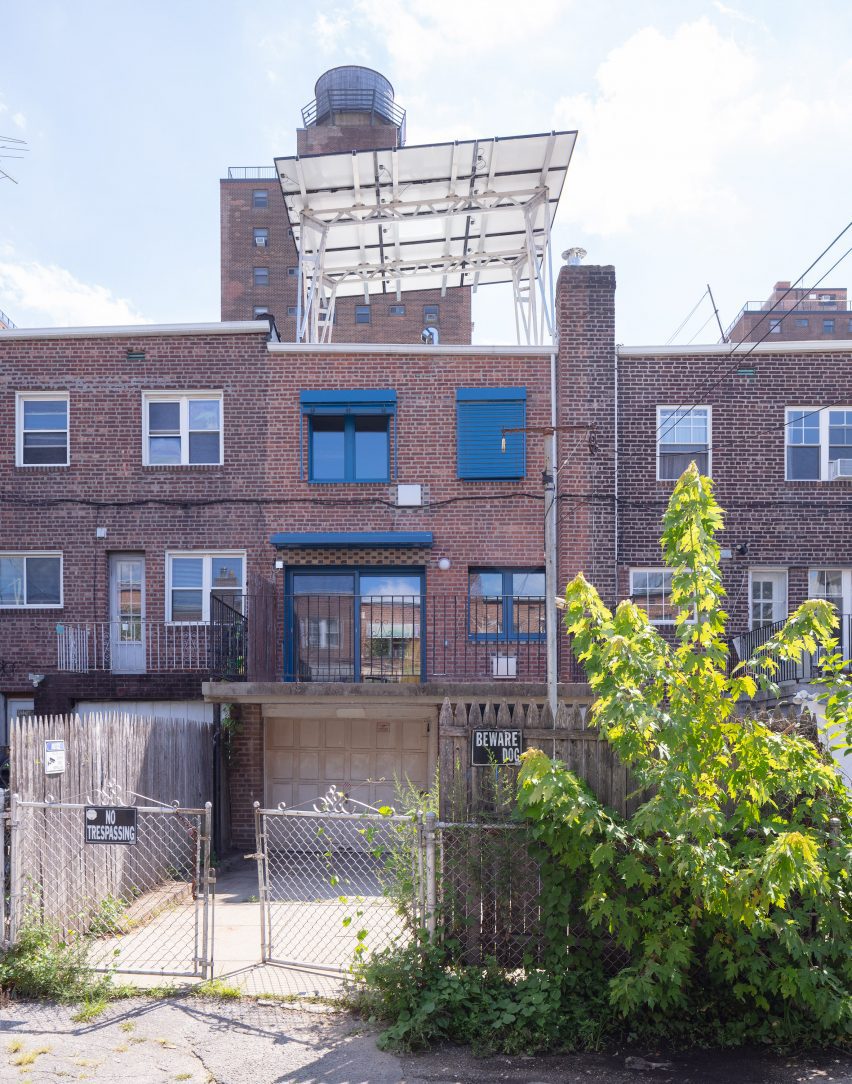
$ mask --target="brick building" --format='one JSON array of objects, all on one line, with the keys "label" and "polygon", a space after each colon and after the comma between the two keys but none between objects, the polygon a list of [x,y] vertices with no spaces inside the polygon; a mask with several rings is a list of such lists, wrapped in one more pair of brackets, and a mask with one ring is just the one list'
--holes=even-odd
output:
[{"label": "brick building", "polygon": [[727,340],[732,343],[761,341],[765,339],[772,341],[842,341],[852,338],[852,313],[845,288],[825,287],[821,286],[814,289],[793,287],[789,281],[778,281],[766,302],[747,302],[726,333]]},{"label": "brick building", "polygon": [[[242,719],[232,761],[234,838],[249,842],[251,800],[297,801],[337,779],[371,801],[387,798],[395,773],[426,782],[435,766],[439,707],[445,696],[545,699],[541,436],[511,432],[501,450],[503,429],[549,425],[552,348],[283,343],[258,321],[194,326],[9,331],[3,334],[0,379],[0,470],[0,685],[6,717],[20,710],[56,711],[110,701],[191,716],[225,703]],[[558,583],[583,569],[610,604],[631,593],[662,626],[670,619],[659,554],[660,519],[675,478],[692,458],[713,476],[726,516],[723,563],[733,633],[777,621],[806,597],[827,597],[852,614],[852,566],[848,554],[852,428],[851,343],[763,343],[748,352],[719,347],[615,348],[613,268],[563,267],[557,285],[557,420],[590,428],[558,435]],[[561,637],[562,694],[582,678]]]},{"label": "brick building", "polygon": [[[295,341],[298,300],[298,252],[275,166],[231,167],[220,185],[221,270],[221,319],[226,321],[252,319],[266,312],[273,313],[281,336],[285,341]],[[309,156],[400,147],[406,143],[406,113],[396,104],[392,85],[379,73],[357,66],[346,66],[325,72],[316,83],[314,100],[303,109],[303,126],[296,131],[298,156]],[[449,286],[445,291],[433,289],[413,291],[399,297],[392,291],[368,298],[341,297],[336,306],[333,337],[336,341],[359,343],[418,343],[424,327],[436,327],[442,343],[469,344],[472,336],[470,288]]]}]

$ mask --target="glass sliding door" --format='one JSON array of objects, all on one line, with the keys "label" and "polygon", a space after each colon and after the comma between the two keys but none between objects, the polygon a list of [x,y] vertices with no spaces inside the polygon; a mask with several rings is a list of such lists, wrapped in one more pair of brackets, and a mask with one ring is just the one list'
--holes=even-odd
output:
[{"label": "glass sliding door", "polygon": [[291,572],[286,607],[289,614],[290,645],[285,645],[285,657],[288,661],[286,679],[311,682],[419,682],[422,678],[422,573],[378,569],[337,571],[314,570]]}]

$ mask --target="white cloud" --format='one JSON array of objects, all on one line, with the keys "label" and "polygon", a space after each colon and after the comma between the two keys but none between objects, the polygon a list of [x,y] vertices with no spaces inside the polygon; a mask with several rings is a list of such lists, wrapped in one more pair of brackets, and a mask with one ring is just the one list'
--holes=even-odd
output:
[{"label": "white cloud", "polygon": [[18,128],[22,130],[26,128],[26,118],[21,112],[17,112],[12,115],[12,121],[14,125]]},{"label": "white cloud", "polygon": [[739,219],[745,213],[744,192],[753,201],[757,194],[752,175],[763,172],[773,153],[779,154],[773,168],[786,170],[791,147],[801,156],[809,143],[824,142],[840,122],[849,90],[839,85],[844,73],[838,73],[836,87],[803,91],[800,79],[794,89],[779,80],[774,71],[762,67],[751,53],[704,18],[679,27],[670,37],[650,28],[641,30],[609,54],[596,73],[597,91],[561,99],[555,108],[555,124],[579,129],[578,147],[566,188],[566,213],[592,233],[613,234],[628,231],[637,220],[664,214],[668,220],[696,217]]},{"label": "white cloud", "polygon": [[757,19],[737,9],[727,6],[719,0],[714,0],[714,7],[723,15],[739,21],[755,25],[762,25]]},{"label": "white cloud", "polygon": [[21,261],[14,258],[14,253],[7,248],[0,253],[0,299],[2,306],[18,326],[106,326],[144,323],[145,319],[128,300],[116,297],[107,287],[82,282],[64,268],[32,261]]},{"label": "white cloud", "polygon": [[368,23],[370,33],[382,42],[388,53],[395,71],[412,80],[450,60],[469,65],[503,47],[517,47],[522,43],[546,33],[548,24],[567,10],[565,0],[538,0],[528,17],[514,0],[439,0],[427,5],[418,0],[355,0],[355,7]]},{"label": "white cloud", "polygon": [[350,21],[343,10],[337,9],[327,15],[321,12],[316,17],[313,29],[322,52],[329,53],[337,49],[342,38],[350,26]]}]

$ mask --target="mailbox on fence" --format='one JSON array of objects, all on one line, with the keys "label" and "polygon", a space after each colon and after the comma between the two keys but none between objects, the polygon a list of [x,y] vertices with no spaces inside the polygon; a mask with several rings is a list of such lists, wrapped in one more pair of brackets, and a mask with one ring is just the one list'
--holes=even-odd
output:
[{"label": "mailbox on fence", "polygon": [[522,733],[520,729],[475,729],[472,735],[472,766],[507,765],[516,765],[520,763],[520,756],[522,749]]},{"label": "mailbox on fence", "polygon": [[137,809],[133,807],[101,806],[86,806],[84,821],[84,842],[88,844],[110,844],[137,845]]}]

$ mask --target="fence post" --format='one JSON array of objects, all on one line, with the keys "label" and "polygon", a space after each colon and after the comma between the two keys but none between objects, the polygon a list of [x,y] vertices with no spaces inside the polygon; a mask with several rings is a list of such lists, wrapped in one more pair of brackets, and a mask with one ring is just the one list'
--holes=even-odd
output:
[{"label": "fence post", "polygon": [[212,802],[206,801],[204,808],[204,832],[201,857],[202,867],[200,873],[203,880],[203,942],[202,979],[213,979],[213,931],[211,925],[211,909],[215,902],[211,899],[210,884],[214,884],[214,898],[215,900],[215,873],[211,873],[210,864],[211,841],[212,831]]},{"label": "fence post", "polygon": [[417,875],[418,897],[418,917],[421,927],[425,925],[426,912],[424,866],[424,843],[423,814],[421,810],[416,813],[416,831]]},{"label": "fence post", "polygon": [[7,916],[6,911],[7,877],[6,857],[7,853],[7,831],[6,790],[0,787],[0,862],[2,862],[2,870],[0,870],[0,945],[4,950],[8,945],[8,933],[6,924]]},{"label": "fence post", "polygon": [[269,948],[267,932],[267,902],[265,858],[266,854],[266,843],[262,829],[263,821],[259,801],[253,802],[255,825],[255,858],[257,862],[258,880],[258,894],[261,916],[261,961],[267,963]]},{"label": "fence post", "polygon": [[840,835],[841,823],[840,819],[836,817],[832,817],[829,821],[829,834],[830,838],[829,842],[829,846],[833,848],[840,846]]},{"label": "fence post", "polygon": [[10,838],[10,873],[9,916],[9,947],[16,943],[21,909],[22,905],[19,863],[19,843],[18,839],[19,825],[19,798],[17,793],[12,793],[10,803],[10,818],[9,822]]},{"label": "fence post", "polygon": [[433,812],[428,812],[425,817],[426,883],[426,926],[430,941],[434,941],[436,926],[436,900],[437,896],[436,887],[436,829],[437,815]]}]

